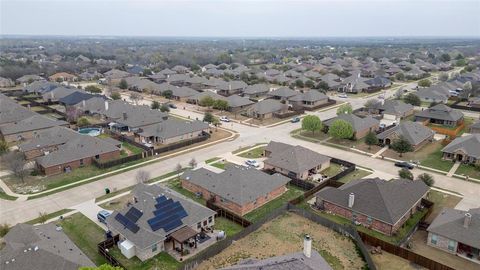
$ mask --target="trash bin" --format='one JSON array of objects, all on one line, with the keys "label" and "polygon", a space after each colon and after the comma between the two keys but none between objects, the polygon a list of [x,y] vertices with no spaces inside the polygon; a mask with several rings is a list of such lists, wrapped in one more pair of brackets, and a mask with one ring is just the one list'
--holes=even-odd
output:
[{"label": "trash bin", "polygon": [[105,188],[105,193],[108,194],[110,193],[110,189],[109,188]]}]

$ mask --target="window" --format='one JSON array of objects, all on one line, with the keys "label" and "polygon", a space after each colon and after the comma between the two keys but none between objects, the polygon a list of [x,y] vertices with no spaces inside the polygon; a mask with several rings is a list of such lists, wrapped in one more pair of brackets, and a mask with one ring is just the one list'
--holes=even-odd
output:
[{"label": "window", "polygon": [[84,163],[83,159],[80,159],[80,166],[83,166],[84,164]]},{"label": "window", "polygon": [[367,224],[370,224],[368,225],[372,224],[373,219],[371,217],[367,217]]},{"label": "window", "polygon": [[433,234],[432,233],[431,240],[431,244],[432,244],[436,245],[437,243],[438,238],[437,235]]},{"label": "window", "polygon": [[213,218],[211,215],[208,219],[208,223],[212,223],[213,219]]},{"label": "window", "polygon": [[453,251],[454,251],[455,245],[455,241],[451,240],[449,240],[448,246],[448,250]]},{"label": "window", "polygon": [[100,157],[100,155],[96,155],[95,158],[95,159],[99,159]]},{"label": "window", "polygon": [[201,227],[201,222],[198,222],[197,225],[197,229],[200,229]]},{"label": "window", "polygon": [[204,226],[207,226],[208,222],[207,224],[207,220],[206,219],[203,223]]},{"label": "window", "polygon": [[157,250],[157,244],[154,244],[152,247],[152,252],[156,252]]}]

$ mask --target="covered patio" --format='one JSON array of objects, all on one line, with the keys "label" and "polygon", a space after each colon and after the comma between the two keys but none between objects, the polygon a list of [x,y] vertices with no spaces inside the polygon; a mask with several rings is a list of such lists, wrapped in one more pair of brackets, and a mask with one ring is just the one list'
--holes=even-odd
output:
[{"label": "covered patio", "polygon": [[[196,237],[198,233],[194,230],[188,226],[185,226],[171,234],[170,236],[172,240],[173,244],[173,250],[176,250],[180,252],[180,254],[183,254],[184,250],[184,243],[192,243],[190,240],[193,239],[193,247],[197,249],[197,237]],[[175,242],[180,244],[180,249],[176,248]]]}]

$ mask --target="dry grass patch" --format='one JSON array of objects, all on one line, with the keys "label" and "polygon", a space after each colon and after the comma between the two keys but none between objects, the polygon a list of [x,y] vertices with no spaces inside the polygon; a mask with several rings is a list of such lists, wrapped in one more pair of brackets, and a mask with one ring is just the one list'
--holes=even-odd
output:
[{"label": "dry grass patch", "polygon": [[302,217],[291,213],[287,213],[265,224],[256,231],[236,242],[222,252],[199,265],[198,269],[216,269],[236,264],[243,259],[250,258],[264,259],[275,256],[279,256],[294,252],[302,251],[303,246],[303,238],[305,234],[310,234],[313,239],[313,246],[325,259],[334,269],[362,269],[365,263],[357,252],[355,244],[352,240],[329,229]]},{"label": "dry grass patch", "polygon": [[422,269],[426,269],[407,260],[389,253],[384,251],[383,250],[382,254],[372,254],[371,257],[374,263],[378,270],[405,270]]}]

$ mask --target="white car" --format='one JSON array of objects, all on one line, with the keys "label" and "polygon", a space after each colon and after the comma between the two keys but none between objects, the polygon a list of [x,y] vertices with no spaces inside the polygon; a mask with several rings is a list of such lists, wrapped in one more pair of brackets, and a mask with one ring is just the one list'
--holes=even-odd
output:
[{"label": "white car", "polygon": [[220,121],[225,122],[230,122],[230,119],[228,117],[224,116],[222,116],[221,118],[220,116]]},{"label": "white car", "polygon": [[245,161],[246,165],[257,168],[261,165],[255,160],[250,159]]},{"label": "white car", "polygon": [[348,95],[344,93],[342,93],[337,96],[340,98],[348,98]]}]

